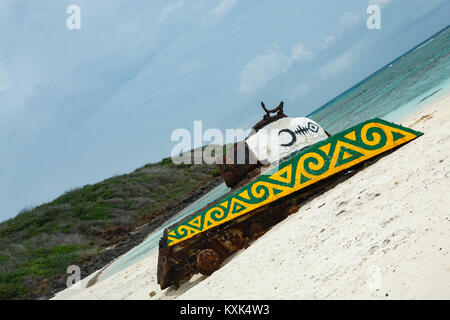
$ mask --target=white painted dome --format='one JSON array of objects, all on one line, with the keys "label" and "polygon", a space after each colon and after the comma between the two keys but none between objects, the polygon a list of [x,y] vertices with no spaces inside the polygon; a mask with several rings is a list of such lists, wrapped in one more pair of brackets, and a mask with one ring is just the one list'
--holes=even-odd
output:
[{"label": "white painted dome", "polygon": [[269,124],[247,139],[246,141],[249,148],[262,163],[274,163],[287,156],[325,139],[328,137],[323,128],[314,121],[308,118],[302,117],[293,118],[289,117],[285,117]]}]

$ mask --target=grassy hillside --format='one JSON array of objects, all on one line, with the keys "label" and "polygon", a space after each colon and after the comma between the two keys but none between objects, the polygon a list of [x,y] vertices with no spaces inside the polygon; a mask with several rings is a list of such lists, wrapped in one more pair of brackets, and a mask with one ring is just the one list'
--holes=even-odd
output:
[{"label": "grassy hillside", "polygon": [[152,220],[164,211],[166,207],[186,198],[200,186],[212,179],[218,173],[214,166],[204,165],[174,165],[169,158],[155,164],[150,164],[136,170],[132,173],[114,177],[98,183],[67,192],[55,200],[51,202],[32,209],[24,210],[14,218],[0,224],[0,299],[22,298],[45,289],[45,281],[65,274],[68,265],[80,263],[83,259],[97,255],[106,247],[119,240],[122,233],[124,237],[136,227]]}]

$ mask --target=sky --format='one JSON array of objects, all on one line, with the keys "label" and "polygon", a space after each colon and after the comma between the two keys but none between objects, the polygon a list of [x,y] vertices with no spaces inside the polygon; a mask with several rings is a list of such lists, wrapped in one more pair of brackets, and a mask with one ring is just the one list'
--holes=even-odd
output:
[{"label": "sky", "polygon": [[[450,13],[450,0],[286,0],[282,1],[244,0],[0,0],[0,221],[13,217],[22,209],[32,207],[52,200],[68,190],[97,182],[114,175],[130,172],[139,167],[169,156],[176,142],[171,141],[171,133],[178,128],[193,130],[194,120],[202,120],[203,129],[249,128],[262,117],[260,101],[274,108],[282,99],[285,103],[285,113],[292,116],[305,116],[448,25]],[[366,25],[368,5],[378,5],[381,10],[381,30],[369,30]],[[67,29],[67,9],[71,4],[80,7],[80,30]]]}]

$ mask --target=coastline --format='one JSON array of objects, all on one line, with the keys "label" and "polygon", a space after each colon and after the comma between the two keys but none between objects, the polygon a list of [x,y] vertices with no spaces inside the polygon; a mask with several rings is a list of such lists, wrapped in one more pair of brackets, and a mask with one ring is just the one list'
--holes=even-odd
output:
[{"label": "coastline", "polygon": [[[448,196],[450,176],[450,137],[447,130],[450,126],[450,94],[428,103],[396,122],[416,130],[423,131],[424,135],[362,170],[343,183],[304,204],[299,211],[278,224],[248,248],[238,252],[225,262],[223,266],[209,277],[197,275],[177,290],[170,288],[161,291],[156,282],[157,252],[126,269],[85,289],[64,290],[56,295],[55,299],[389,299],[450,299],[450,264],[449,247],[450,218],[448,211],[450,200]],[[88,282],[93,275],[81,281]]]},{"label": "coastline", "polygon": [[104,249],[98,256],[80,265],[82,278],[78,284],[78,288],[73,288],[69,289],[61,288],[61,286],[66,285],[65,281],[58,281],[55,285],[59,287],[61,291],[54,291],[54,296],[50,299],[61,299],[70,298],[73,294],[90,287],[97,283],[101,278],[108,267],[146,240],[150,234],[160,227],[164,222],[169,220],[179,212],[209,192],[222,182],[220,176],[212,179],[203,186],[185,198],[178,202],[174,203],[166,208],[161,214],[157,216],[151,221],[137,228],[129,234],[129,237],[113,245],[112,247]]}]

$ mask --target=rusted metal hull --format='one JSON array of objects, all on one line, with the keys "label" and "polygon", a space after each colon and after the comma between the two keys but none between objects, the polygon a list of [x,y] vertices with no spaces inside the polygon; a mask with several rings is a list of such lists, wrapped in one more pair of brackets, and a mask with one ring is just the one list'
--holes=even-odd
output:
[{"label": "rusted metal hull", "polygon": [[195,274],[200,273],[204,275],[209,275],[220,267],[223,262],[237,250],[247,247],[251,241],[259,237],[276,224],[284,219],[290,214],[297,211],[299,207],[295,204],[300,199],[291,199],[290,201],[286,201],[270,204],[254,211],[249,214],[234,220],[227,224],[199,235],[184,242],[177,246],[167,246],[167,229],[160,241],[158,265],[158,282],[163,290],[172,284],[177,286],[184,280]]},{"label": "rusted metal hull", "polygon": [[252,240],[259,237],[276,224],[295,212],[304,201],[332,187],[347,177],[350,170],[354,173],[357,169],[423,134],[380,119],[373,119],[344,131],[312,146],[280,164],[278,170],[272,170],[267,174],[257,176],[242,183],[228,194],[165,230],[164,235],[159,244],[158,273],[158,282],[163,290],[171,285],[179,286],[182,281],[197,273],[208,275],[218,269],[222,263],[236,251],[249,245]]}]

